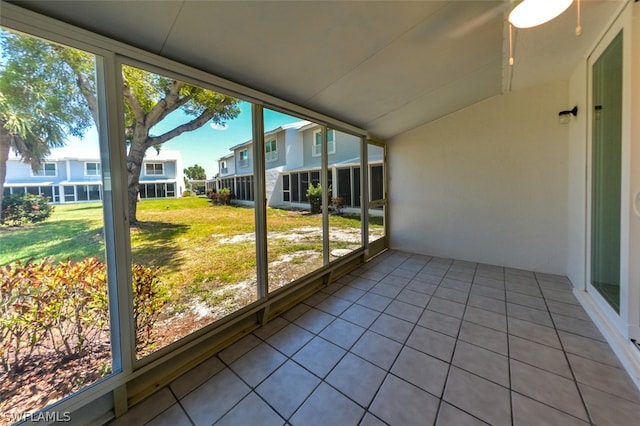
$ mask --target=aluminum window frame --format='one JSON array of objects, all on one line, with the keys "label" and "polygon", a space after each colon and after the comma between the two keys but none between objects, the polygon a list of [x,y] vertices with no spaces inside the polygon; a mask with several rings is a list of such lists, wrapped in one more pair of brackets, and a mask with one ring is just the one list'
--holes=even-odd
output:
[{"label": "aluminum window frame", "polygon": [[[43,409],[43,411],[70,411],[74,413],[74,421],[80,423],[102,423],[127,411],[128,407],[157,389],[158,380],[171,375],[166,369],[169,365],[174,372],[189,365],[224,342],[233,341],[231,330],[234,323],[237,334],[252,327],[241,327],[256,314],[261,323],[290,306],[288,300],[297,300],[305,294],[303,290],[313,291],[316,280],[327,284],[334,270],[348,270],[350,261],[358,264],[363,260],[359,250],[332,265],[328,265],[304,278],[297,290],[282,289],[257,305],[224,318],[216,326],[195,334],[191,340],[178,344],[146,363],[135,363],[135,333],[131,309],[132,302],[130,269],[122,266],[131,264],[130,234],[127,213],[127,176],[124,134],[124,108],[118,94],[122,85],[121,66],[139,63],[146,70],[181,79],[189,83],[230,95],[257,105],[299,117],[339,131],[363,138],[370,136],[363,129],[309,109],[183,64],[28,10],[14,4],[4,2],[1,9],[2,27],[18,31],[81,50],[96,56],[96,67],[99,110],[99,135],[103,181],[103,210],[112,341],[112,374],[99,382]],[[264,173],[264,161],[260,170],[254,170],[257,174]],[[264,133],[264,126],[254,130]],[[64,192],[60,190],[60,198],[64,198]],[[323,149],[324,159],[328,153]]]}]

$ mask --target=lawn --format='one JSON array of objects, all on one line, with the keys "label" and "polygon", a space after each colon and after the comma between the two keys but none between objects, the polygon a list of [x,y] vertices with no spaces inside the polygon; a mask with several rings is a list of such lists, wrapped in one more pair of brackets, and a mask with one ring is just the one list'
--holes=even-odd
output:
[{"label": "lawn", "polygon": [[[150,344],[139,349],[137,356],[142,357],[179,339],[256,300],[257,296],[255,233],[255,211],[249,207],[213,206],[205,197],[189,197],[177,199],[143,200],[138,205],[139,224],[129,229],[133,262],[157,268],[161,286],[168,296],[154,325]],[[105,260],[102,203],[57,204],[52,216],[42,223],[21,228],[0,227],[0,266],[33,259],[37,261],[49,258],[59,261],[80,261],[93,256]],[[106,331],[85,356],[67,359],[48,349],[35,354],[34,361],[17,376],[0,373],[0,410],[12,409],[24,411],[47,405],[50,394],[63,397],[111,372],[109,336]],[[312,271],[322,265],[322,216],[296,211],[267,209],[268,274],[270,291]],[[330,220],[330,249],[333,259],[361,246],[360,218],[331,215]],[[382,235],[381,217],[371,224],[373,234]]]},{"label": "lawn", "polygon": [[[162,283],[170,296],[161,318],[173,327],[181,327],[159,340],[173,341],[201,326],[242,307],[256,299],[255,214],[253,208],[230,206],[212,206],[208,199],[201,197],[188,197],[175,199],[145,200],[138,203],[138,224],[130,229],[133,262],[158,268]],[[0,228],[0,265],[20,260],[51,258],[61,261],[69,259],[78,261],[92,255],[104,260],[104,244],[102,232],[102,203],[57,204],[52,215],[46,222],[23,228]],[[270,290],[277,288],[313,270],[322,265],[322,216],[296,211],[268,209],[267,223]],[[348,251],[360,247],[360,220],[356,217],[331,215],[330,220],[330,249]],[[178,325],[170,321],[177,316],[184,317],[190,315],[194,323]],[[376,231],[382,233],[381,224],[371,224]]]}]

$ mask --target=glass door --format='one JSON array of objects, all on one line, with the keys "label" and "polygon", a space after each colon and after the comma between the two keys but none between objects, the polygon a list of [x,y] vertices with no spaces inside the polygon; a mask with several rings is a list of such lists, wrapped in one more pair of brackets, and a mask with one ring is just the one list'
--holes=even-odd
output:
[{"label": "glass door", "polygon": [[620,32],[593,65],[592,91],[593,95],[591,210],[591,284],[616,312],[620,314],[620,270],[621,248],[621,195],[622,171],[622,32]]}]

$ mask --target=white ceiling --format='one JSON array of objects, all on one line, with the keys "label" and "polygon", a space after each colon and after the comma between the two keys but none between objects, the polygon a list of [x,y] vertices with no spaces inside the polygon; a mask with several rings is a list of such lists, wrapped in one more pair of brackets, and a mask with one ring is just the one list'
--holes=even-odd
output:
[{"label": "white ceiling", "polygon": [[586,57],[607,24],[620,8],[621,1],[582,0],[583,34],[575,37],[576,4],[555,20],[538,28],[515,31],[515,66],[507,66],[506,19],[510,0],[441,1],[118,1],[12,1],[17,4],[146,50],[184,63],[361,127],[383,138],[390,137],[492,96],[550,80],[567,79],[581,58]]}]

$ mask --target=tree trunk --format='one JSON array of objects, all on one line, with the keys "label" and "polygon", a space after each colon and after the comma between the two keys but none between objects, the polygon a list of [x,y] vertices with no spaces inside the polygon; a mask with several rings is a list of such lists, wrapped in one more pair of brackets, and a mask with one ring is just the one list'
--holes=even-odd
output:
[{"label": "tree trunk", "polygon": [[128,208],[130,224],[137,224],[137,207],[139,191],[139,182],[143,160],[147,148],[146,148],[145,144],[134,140],[131,145],[127,157],[128,185]]},{"label": "tree trunk", "polygon": [[3,221],[2,214],[2,208],[4,196],[4,187],[6,179],[7,166],[8,158],[10,150],[11,142],[11,135],[6,131],[2,125],[0,125],[0,223],[4,222]]}]

